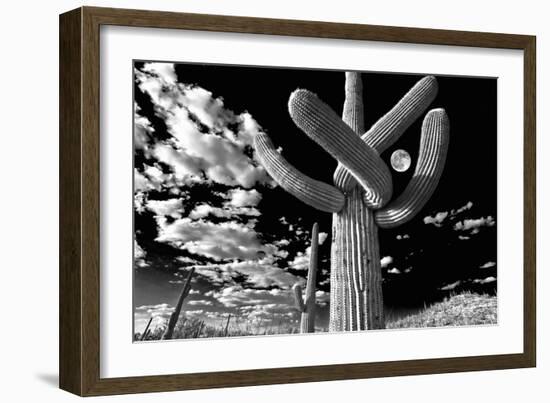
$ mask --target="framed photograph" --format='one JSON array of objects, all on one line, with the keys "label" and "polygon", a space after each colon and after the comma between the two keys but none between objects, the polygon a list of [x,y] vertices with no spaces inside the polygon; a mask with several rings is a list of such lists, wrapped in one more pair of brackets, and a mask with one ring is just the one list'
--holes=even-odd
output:
[{"label": "framed photograph", "polygon": [[516,368],[535,366],[535,36],[83,7],[60,15],[60,388],[83,396]]}]

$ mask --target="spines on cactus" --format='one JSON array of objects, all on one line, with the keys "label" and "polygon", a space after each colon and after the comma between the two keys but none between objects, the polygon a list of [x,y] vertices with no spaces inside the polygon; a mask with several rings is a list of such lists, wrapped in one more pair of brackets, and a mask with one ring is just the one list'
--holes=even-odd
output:
[{"label": "spines on cactus", "polygon": [[306,285],[305,302],[302,295],[302,289],[299,284],[295,284],[293,288],[296,307],[301,313],[301,320],[300,329],[301,333],[311,333],[315,331],[316,300],[316,278],[318,263],[318,247],[319,242],[318,223],[313,224],[311,240],[309,265]]},{"label": "spines on cactus", "polygon": [[172,339],[174,330],[179,318],[184,300],[188,295],[191,289],[191,282],[193,274],[195,269],[191,268],[188,273],[176,306],[174,311],[171,315],[166,329],[162,337],[165,340]]},{"label": "spines on cactus", "polygon": [[391,197],[392,191],[392,180],[390,172],[387,166],[372,147],[368,146],[332,109],[314,94],[306,90],[296,90],[291,94],[289,102],[289,111],[291,117],[299,128],[322,147],[347,169],[365,189],[365,195],[370,206],[374,208],[380,207],[387,203]]}]

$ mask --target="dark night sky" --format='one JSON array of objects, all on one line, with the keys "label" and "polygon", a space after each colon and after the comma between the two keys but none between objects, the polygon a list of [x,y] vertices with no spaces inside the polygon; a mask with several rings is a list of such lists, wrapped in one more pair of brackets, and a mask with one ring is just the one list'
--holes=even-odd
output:
[{"label": "dark night sky", "polygon": [[[393,230],[380,230],[380,256],[391,257],[391,263],[383,269],[385,305],[396,312],[411,310],[441,299],[449,293],[467,290],[492,293],[496,292],[496,251],[496,205],[497,165],[496,98],[497,78],[446,77],[436,75],[440,90],[430,108],[445,108],[450,119],[450,145],[445,168],[438,187],[424,209],[410,222]],[[316,179],[331,183],[336,161],[298,129],[288,115],[287,104],[290,93],[299,87],[313,91],[341,115],[344,98],[344,73],[340,71],[302,70],[277,68],[175,64],[176,82],[202,88],[210,92],[213,99],[222,98],[224,108],[238,115],[247,112],[283,151],[284,157],[302,172]],[[223,264],[232,260],[217,261],[172,244],[155,240],[159,235],[158,212],[145,208],[135,214],[136,241],[145,253],[141,266],[136,263],[134,281],[134,302],[136,309],[136,331],[150,314],[163,316],[174,305],[180,288],[178,273],[188,265]],[[328,239],[320,246],[321,274],[318,279],[318,289],[327,292],[332,215],[314,210],[279,188],[258,185],[254,187],[263,196],[255,208],[261,212],[253,228],[264,246],[287,238],[290,244],[279,247],[289,253],[287,257],[275,259],[274,265],[297,277],[305,277],[306,271],[293,269],[291,263],[298,253],[306,250],[312,223],[319,222],[320,231],[328,234]],[[222,296],[224,287],[237,287],[242,292],[271,291],[271,295],[286,295],[287,291],[275,285],[261,285],[243,273],[234,274],[230,280],[220,284],[198,274],[190,300],[195,300],[196,315],[212,320],[239,309],[239,304],[228,303]],[[423,76],[412,74],[363,73],[365,124],[368,128],[386,112]],[[138,78],[134,89],[138,116],[147,118],[154,131],[149,137],[149,143],[170,142],[174,133],[164,116],[155,109],[154,102]],[[236,187],[210,182],[185,187],[189,197],[175,216],[166,217],[165,225],[186,217],[199,204],[221,205],[224,199],[218,196]],[[412,155],[412,167],[402,174],[392,170],[395,197],[401,193],[414,171],[420,138],[421,117],[405,133],[382,157],[390,167],[389,158],[394,149],[404,149]],[[166,175],[175,169],[136,146],[135,169],[142,174],[147,166],[157,165]],[[282,296],[272,318],[264,310],[254,318],[294,320],[298,317],[289,305],[285,317]],[[170,200],[174,193],[161,188],[146,191],[146,200]],[[202,219],[217,224],[232,220],[244,225],[248,218],[237,215],[230,218],[210,215]],[[238,123],[231,121],[226,125],[229,130],[238,131]],[[200,123],[201,118],[192,117],[205,134],[209,129]],[[321,325],[326,323],[326,304],[321,311]],[[184,263],[176,257],[194,259],[194,263]],[[134,67],[142,74],[143,63],[137,62]],[[251,302],[243,298],[238,302],[245,306]],[[159,79],[149,71],[148,80]],[[242,152],[252,155],[248,146]],[[252,312],[253,307],[240,312]]]}]

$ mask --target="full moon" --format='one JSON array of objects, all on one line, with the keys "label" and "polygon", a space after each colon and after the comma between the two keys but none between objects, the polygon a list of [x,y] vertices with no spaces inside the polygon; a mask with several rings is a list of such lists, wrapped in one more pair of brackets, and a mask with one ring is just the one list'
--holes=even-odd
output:
[{"label": "full moon", "polygon": [[402,149],[398,149],[392,153],[390,161],[393,169],[399,172],[404,172],[410,167],[411,163],[411,158],[408,152]]}]

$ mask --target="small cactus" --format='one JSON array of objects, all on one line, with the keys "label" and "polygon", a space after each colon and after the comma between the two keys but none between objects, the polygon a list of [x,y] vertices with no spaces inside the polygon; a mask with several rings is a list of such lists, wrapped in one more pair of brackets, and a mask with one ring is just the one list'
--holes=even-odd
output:
[{"label": "small cactus", "polygon": [[318,246],[319,242],[318,229],[318,225],[316,222],[313,226],[311,241],[309,266],[306,287],[305,302],[303,299],[301,286],[299,284],[295,284],[293,288],[296,307],[301,313],[301,322],[300,329],[301,333],[311,333],[315,331],[315,326],[316,304],[315,298],[316,288],[316,277],[318,262]]},{"label": "small cactus", "polygon": [[229,314],[227,318],[227,320],[225,326],[224,333],[224,337],[227,337],[228,335],[229,325],[231,317],[231,314]]},{"label": "small cactus", "polygon": [[[333,213],[330,286],[331,285],[329,331],[376,329],[385,328],[383,308],[382,281],[379,252],[378,229],[396,227],[412,219],[424,206],[437,186],[444,167],[449,141],[449,123],[444,109],[434,109],[428,112],[422,124],[419,158],[412,178],[403,193],[392,201],[393,185],[389,168],[380,157],[428,107],[437,94],[438,87],[435,77],[428,75],[415,84],[392,109],[365,132],[361,74],[347,71],[345,85],[345,99],[342,118],[314,94],[301,88],[290,95],[289,112],[295,124],[339,162],[333,177],[334,185],[321,182],[304,175],[285,160],[264,132],[256,136],[254,144],[260,161],[266,170],[281,187],[305,203],[321,211]],[[295,296],[301,298],[301,288],[295,286]],[[303,309],[306,304],[297,300],[297,305]]]},{"label": "small cactus", "polygon": [[185,299],[188,295],[191,288],[191,280],[194,273],[194,268],[192,268],[188,273],[176,306],[174,311],[171,315],[166,329],[162,337],[163,340],[167,340],[172,339],[174,330],[179,318],[181,311],[182,306]]},{"label": "small cactus", "polygon": [[148,322],[145,329],[142,334],[140,338],[140,341],[144,341],[149,331],[149,329],[153,319],[153,317],[151,317]]}]

